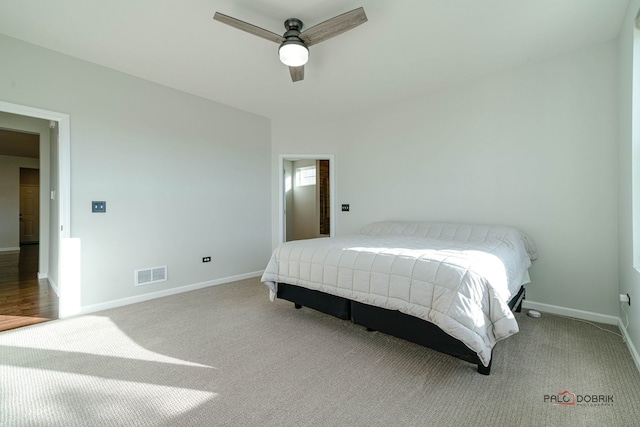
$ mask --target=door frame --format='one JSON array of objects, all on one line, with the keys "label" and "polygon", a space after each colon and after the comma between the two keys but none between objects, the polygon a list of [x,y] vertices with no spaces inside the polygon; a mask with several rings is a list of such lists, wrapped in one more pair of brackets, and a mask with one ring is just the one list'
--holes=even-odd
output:
[{"label": "door frame", "polygon": [[[0,101],[0,111],[7,113],[56,122],[58,129],[58,154],[57,159],[50,159],[58,162],[58,183],[49,183],[56,188],[56,197],[59,201],[58,208],[59,223],[50,228],[48,232],[53,233],[53,229],[57,227],[58,237],[58,243],[56,248],[49,238],[49,257],[53,250],[57,253],[58,265],[58,279],[57,288],[60,310],[59,317],[64,317],[74,314],[80,309],[75,301],[79,301],[79,287],[74,286],[72,291],[69,287],[65,275],[61,274],[61,261],[66,255],[63,249],[65,239],[69,239],[71,235],[70,212],[70,116],[67,114]],[[65,309],[73,299],[73,309]]]},{"label": "door frame", "polygon": [[292,161],[299,160],[329,160],[329,166],[330,208],[330,237],[335,236],[335,221],[336,217],[335,204],[335,162],[333,154],[279,154],[278,173],[278,243],[284,243],[285,239],[286,228],[284,212],[285,203],[284,174],[284,160]]}]

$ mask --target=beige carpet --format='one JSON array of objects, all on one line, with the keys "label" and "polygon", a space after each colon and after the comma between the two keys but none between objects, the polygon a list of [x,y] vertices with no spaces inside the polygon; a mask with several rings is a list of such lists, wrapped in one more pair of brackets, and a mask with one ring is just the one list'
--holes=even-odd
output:
[{"label": "beige carpet", "polygon": [[[584,323],[548,314],[537,320],[517,314],[522,332],[496,345],[491,376],[478,375],[474,366],[436,352],[308,309],[296,310],[286,301],[269,302],[267,287],[252,279],[93,314],[0,333],[0,426],[98,426],[111,425],[144,426],[202,425],[207,426],[468,426],[640,426],[640,376],[621,338]],[[558,406],[547,400],[566,390],[576,395],[577,406]],[[595,395],[606,402],[587,403]]]}]

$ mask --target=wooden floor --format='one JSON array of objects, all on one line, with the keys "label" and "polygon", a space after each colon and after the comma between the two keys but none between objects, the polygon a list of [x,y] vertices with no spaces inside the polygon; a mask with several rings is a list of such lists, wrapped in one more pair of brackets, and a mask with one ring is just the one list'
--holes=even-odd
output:
[{"label": "wooden floor", "polygon": [[46,279],[37,280],[39,245],[34,245],[22,245],[20,251],[10,252],[0,252],[0,331],[12,329],[58,318],[58,298]]}]

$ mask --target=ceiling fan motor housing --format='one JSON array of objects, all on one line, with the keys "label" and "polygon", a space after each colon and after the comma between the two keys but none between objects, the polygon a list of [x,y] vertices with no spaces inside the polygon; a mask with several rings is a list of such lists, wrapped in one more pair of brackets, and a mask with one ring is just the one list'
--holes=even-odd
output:
[{"label": "ceiling fan motor housing", "polygon": [[303,27],[303,22],[300,20],[296,18],[289,18],[284,22],[284,26],[287,31],[288,32],[284,34],[284,37],[287,37],[287,33],[292,30],[298,31],[296,32],[298,36]]},{"label": "ceiling fan motor housing", "polygon": [[306,45],[303,40],[299,37],[301,31],[303,27],[303,24],[301,20],[294,18],[288,18],[284,23],[285,29],[288,29],[283,35],[285,40],[280,47],[281,47],[287,44],[292,44],[292,43],[301,45],[306,48]]}]

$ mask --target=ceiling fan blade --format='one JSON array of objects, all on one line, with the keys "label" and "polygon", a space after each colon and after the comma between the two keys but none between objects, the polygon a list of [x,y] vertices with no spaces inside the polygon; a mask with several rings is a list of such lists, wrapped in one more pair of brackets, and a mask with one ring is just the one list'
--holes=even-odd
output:
[{"label": "ceiling fan blade", "polygon": [[272,32],[248,23],[232,17],[216,12],[213,19],[238,29],[249,33],[273,42],[280,44],[285,40],[282,36]]},{"label": "ceiling fan blade", "polygon": [[289,69],[292,81],[295,82],[300,81],[304,79],[304,66],[300,66],[296,67],[289,67]]},{"label": "ceiling fan blade", "polygon": [[316,25],[301,33],[300,37],[308,47],[336,36],[367,22],[367,18],[363,8],[361,7],[335,17]]}]

